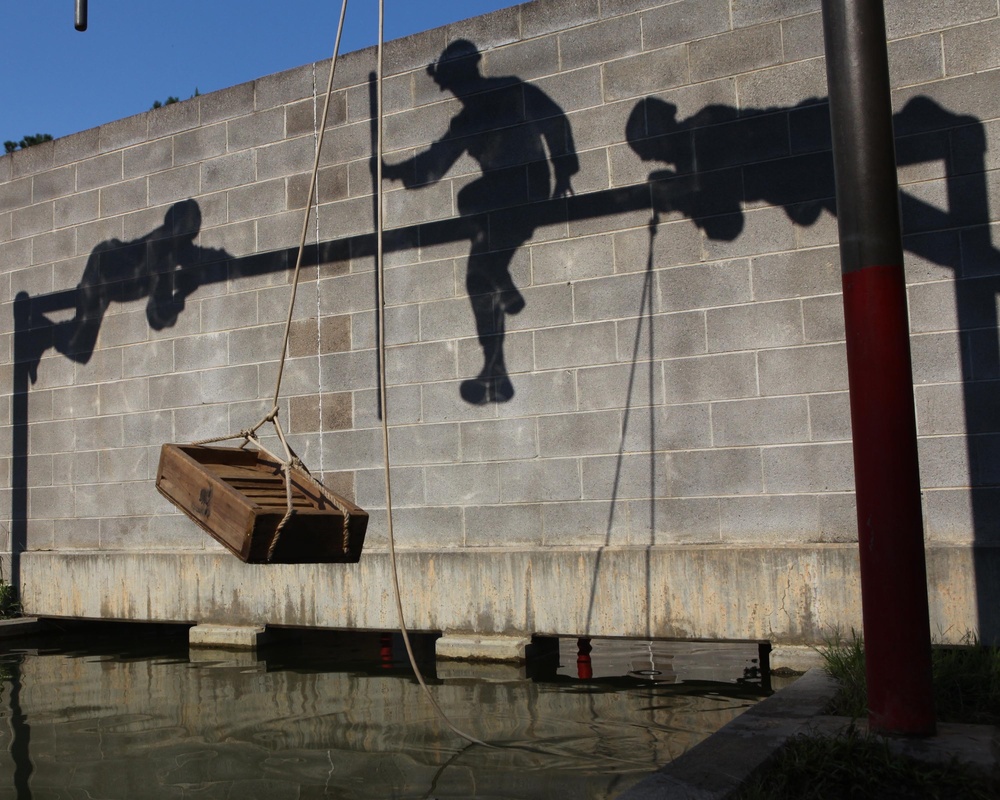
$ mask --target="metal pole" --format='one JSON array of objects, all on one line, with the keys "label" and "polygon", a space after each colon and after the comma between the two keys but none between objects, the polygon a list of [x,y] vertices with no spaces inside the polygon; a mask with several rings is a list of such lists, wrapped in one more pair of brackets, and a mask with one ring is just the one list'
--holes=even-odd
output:
[{"label": "metal pole", "polygon": [[87,0],[76,0],[75,7],[75,29],[78,31],[86,31],[87,27]]},{"label": "metal pole", "polygon": [[931,681],[929,618],[907,308],[894,147],[884,12],[881,0],[822,0],[822,8],[834,154],[852,424],[870,729],[885,733],[932,735],[935,729]]}]

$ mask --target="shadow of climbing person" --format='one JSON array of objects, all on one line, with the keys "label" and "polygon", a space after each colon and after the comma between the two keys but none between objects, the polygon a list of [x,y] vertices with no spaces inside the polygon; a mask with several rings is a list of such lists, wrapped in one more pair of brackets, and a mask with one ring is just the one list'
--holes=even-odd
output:
[{"label": "shadow of climbing person", "polygon": [[571,130],[563,110],[539,88],[512,76],[484,77],[479,70],[481,55],[475,45],[463,39],[451,43],[426,70],[442,91],[451,91],[463,107],[452,119],[446,132],[426,150],[396,164],[383,164],[383,176],[413,190],[440,180],[464,153],[472,157],[482,170],[482,177],[463,187],[457,194],[458,213],[471,222],[471,247],[467,265],[466,285],[485,362],[477,378],[463,381],[459,393],[468,403],[506,402],[515,393],[507,372],[503,350],[506,315],[519,313],[525,307],[525,299],[515,285],[509,270],[514,253],[532,236],[538,223],[530,213],[506,213],[491,235],[490,212],[535,201],[547,200],[572,194],[570,178],[580,170]]},{"label": "shadow of climbing person", "polygon": [[116,239],[101,242],[91,252],[75,293],[75,314],[72,319],[54,323],[38,312],[31,315],[30,324],[38,353],[29,365],[31,381],[35,382],[38,357],[50,346],[77,363],[87,364],[93,354],[105,313],[112,302],[125,302],[147,298],[146,316],[152,330],[160,330],[173,326],[184,309],[186,299],[201,285],[200,270],[206,262],[232,259],[225,250],[196,246],[194,240],[200,231],[202,218],[198,203],[190,198],[168,208],[162,225],[141,238],[126,242]]}]

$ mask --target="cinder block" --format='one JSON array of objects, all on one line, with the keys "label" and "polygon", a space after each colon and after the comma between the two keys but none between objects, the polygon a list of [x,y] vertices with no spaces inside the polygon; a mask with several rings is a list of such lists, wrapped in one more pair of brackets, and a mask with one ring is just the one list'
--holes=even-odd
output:
[{"label": "cinder block", "polygon": [[526,5],[521,8],[521,33],[524,38],[530,38],[593,22],[599,18],[599,2],[595,0],[581,0],[570,4],[555,3]]},{"label": "cinder block", "polygon": [[626,454],[586,457],[580,458],[582,490],[582,500],[619,500],[671,496],[670,486],[672,478],[667,455],[660,453],[644,453],[640,454]]},{"label": "cinder block", "polygon": [[622,443],[622,414],[618,410],[589,413],[560,414],[543,416],[537,419],[538,455],[545,458],[601,454],[615,451]]},{"label": "cinder block", "polygon": [[368,430],[358,430],[336,431],[323,434],[322,441],[322,459],[324,464],[335,465],[337,469],[360,469],[380,467],[384,460],[380,429],[370,429]]},{"label": "cinder block", "polygon": [[29,206],[32,202],[32,178],[28,177],[0,184],[0,212],[7,212]]},{"label": "cinder block", "polygon": [[939,331],[953,331],[958,329],[958,311],[956,307],[954,285],[945,281],[907,287],[910,316],[910,330],[915,333],[923,333]]},{"label": "cinder block", "polygon": [[819,539],[821,531],[818,496],[804,494],[782,496],[726,498],[720,499],[720,514],[722,537],[727,543],[772,544],[794,542],[813,542]]},{"label": "cinder block", "polygon": [[803,343],[803,318],[801,302],[790,300],[709,310],[706,316],[708,351],[713,352],[724,352],[785,346]]},{"label": "cinder block", "polygon": [[32,264],[47,264],[52,262],[71,258],[75,255],[76,247],[76,231],[70,228],[43,234],[32,238]]},{"label": "cinder block", "polygon": [[214,191],[250,183],[254,180],[254,159],[252,151],[242,151],[206,161],[200,162],[202,191]]},{"label": "cinder block", "polygon": [[542,512],[543,504],[509,505],[492,506],[476,504],[465,509],[466,546],[473,547],[493,546],[510,547],[540,545],[542,538]]},{"label": "cinder block", "polygon": [[934,436],[932,437],[921,437],[918,441],[921,486],[925,488],[956,488],[974,485],[974,478],[970,464],[967,440],[965,436]]},{"label": "cinder block", "polygon": [[100,189],[100,212],[103,217],[113,216],[143,208],[147,205],[147,179],[143,177]]},{"label": "cinder block", "polygon": [[178,407],[198,405],[202,404],[201,387],[201,382],[197,373],[181,373],[172,375],[156,376],[149,378],[149,405],[152,410],[168,409]]},{"label": "cinder block", "polygon": [[798,61],[792,64],[780,65],[740,75],[736,80],[741,109],[787,108],[795,105],[807,99],[824,97],[827,92],[824,58],[814,58],[808,60]]},{"label": "cinder block", "polygon": [[53,168],[54,143],[50,141],[37,144],[28,148],[19,150],[14,153],[10,154],[11,162],[12,177],[17,178],[36,174]]},{"label": "cinder block", "polygon": [[425,487],[427,503],[433,506],[447,505],[473,506],[478,509],[499,502],[499,465],[488,464],[433,465],[425,468]]},{"label": "cinder block", "polygon": [[[173,411],[159,411],[132,413],[123,413],[122,420],[124,440],[133,444],[154,445],[175,441],[173,426]],[[119,413],[113,410],[108,413]]]},{"label": "cinder block", "polygon": [[461,546],[464,540],[464,520],[462,510],[458,508],[418,508],[400,508],[396,516],[396,530],[404,537],[407,547],[436,548],[451,548]]},{"label": "cinder block", "polygon": [[148,448],[141,446],[127,446],[113,449],[103,450],[99,453],[99,481],[107,483],[122,483],[132,481],[146,481],[148,473],[147,456]]},{"label": "cinder block", "polygon": [[694,357],[668,360],[664,362],[665,399],[669,403],[686,403],[703,401],[752,397],[758,395],[757,368],[753,352]]},{"label": "cinder block", "polygon": [[1000,66],[1000,19],[993,18],[976,24],[947,29],[942,32],[944,60],[949,75],[957,75],[988,70]]},{"label": "cinder block", "polygon": [[373,388],[377,383],[377,368],[376,355],[373,350],[325,354],[320,359],[320,379],[323,387],[337,391],[353,391]]},{"label": "cinder block", "polygon": [[927,8],[915,0],[888,0],[885,11],[887,35],[890,40],[948,27],[957,27],[965,23],[971,23],[979,20],[995,18],[997,14],[996,6],[988,0],[963,0],[957,3]]},{"label": "cinder block", "polygon": [[819,10],[819,0],[733,0],[732,7],[733,23],[735,27],[744,27],[758,24],[763,22],[815,12]]},{"label": "cinder block", "polygon": [[248,186],[233,189],[228,192],[229,221],[233,222],[250,219],[256,219],[274,213],[284,211],[286,206],[286,191],[284,179],[275,179],[270,181],[254,183]]},{"label": "cinder block", "polygon": [[839,294],[841,288],[839,255],[837,248],[820,248],[812,250],[797,251],[760,256],[752,259],[753,293],[756,300],[768,300],[815,295]]},{"label": "cinder block", "polygon": [[670,497],[691,497],[716,495],[725,496],[759,494],[765,490],[762,480],[761,452],[757,447],[680,451],[669,454]]},{"label": "cinder block", "polygon": [[[517,316],[507,317],[506,326],[509,332],[524,330],[530,330],[568,324],[574,321],[573,293],[569,287],[562,284],[537,287],[527,287],[522,285],[521,291],[525,301],[525,307]],[[471,335],[473,330],[466,328],[455,328],[456,335],[468,330]],[[471,322],[472,316],[469,311],[469,319]]]},{"label": "cinder block", "polygon": [[891,86],[898,87],[924,83],[944,77],[943,51],[941,34],[936,33],[892,42],[888,46]]},{"label": "cinder block", "polygon": [[75,164],[50,170],[35,175],[30,179],[32,188],[31,202],[37,203],[68,195],[74,192],[76,187],[76,169]]},{"label": "cinder block", "polygon": [[852,445],[848,442],[797,445],[767,448],[763,449],[764,481],[765,490],[769,493],[845,492],[854,490],[853,459]]},{"label": "cinder block", "polygon": [[692,83],[753,71],[780,63],[782,55],[781,28],[779,22],[739,29],[695,41],[690,44],[690,66]]},{"label": "cinder block", "polygon": [[852,433],[850,411],[849,396],[848,392],[835,392],[827,394],[816,394],[808,396],[811,434],[810,439],[814,441],[850,441]]},{"label": "cinder block", "polygon": [[150,175],[148,179],[148,201],[150,205],[163,205],[194,197],[201,193],[201,173],[199,164],[192,164]]},{"label": "cinder block", "polygon": [[534,419],[509,419],[475,422],[466,422],[461,425],[461,460],[465,462],[473,462],[532,459],[538,456],[538,438]]},{"label": "cinder block", "polygon": [[201,326],[203,332],[220,331],[240,328],[255,324],[258,320],[257,309],[257,294],[253,292],[240,292],[242,293],[206,298],[201,302]]},{"label": "cinder block", "polygon": [[[645,407],[633,405],[623,412],[623,435],[621,448],[626,452],[646,452],[651,451],[693,449],[708,447],[713,445],[709,403]],[[648,401],[642,397],[643,403]]]},{"label": "cinder block", "polygon": [[752,297],[749,260],[740,259],[718,263],[669,269],[658,273],[658,291],[659,311],[679,311],[697,308],[708,308],[749,302]]},{"label": "cinder block", "polygon": [[526,462],[505,462],[500,464],[500,497],[502,503],[526,503],[576,500],[581,499],[581,483],[579,463],[577,459],[543,459]]},{"label": "cinder block", "polygon": [[[309,168],[313,160],[315,146],[313,136],[303,136],[259,148],[256,152],[257,179],[262,180],[298,174]],[[330,145],[324,143],[324,151]]]},{"label": "cinder block", "polygon": [[941,383],[960,382],[970,371],[963,366],[958,332],[943,332],[945,333],[914,335],[910,339],[914,383]]},{"label": "cinder block", "polygon": [[731,28],[729,4],[726,0],[711,0],[699,2],[695,0],[681,0],[683,1],[660,6],[641,13],[643,47],[648,50],[679,44],[683,44],[727,31]]},{"label": "cinder block", "polygon": [[230,153],[282,140],[285,135],[285,117],[283,108],[276,108],[237,117],[227,122],[227,137],[228,149]]},{"label": "cinder block", "polygon": [[435,425],[423,425],[395,427],[390,429],[390,457],[393,464],[407,465],[412,464],[454,463],[460,460],[460,433],[458,424],[450,423]]},{"label": "cinder block", "polygon": [[[93,128],[53,140],[53,167],[80,161],[98,154],[100,128]],[[3,174],[3,170],[0,166],[0,178]]]},{"label": "cinder block", "polygon": [[85,160],[76,164],[77,178],[76,188],[78,192],[109,185],[123,180],[123,156],[121,152],[117,152]]},{"label": "cinder block", "polygon": [[686,498],[682,499],[634,500],[626,504],[629,513],[630,541],[636,544],[651,544],[656,545],[717,543],[721,541],[720,515],[719,507],[721,500],[717,498]]},{"label": "cinder block", "polygon": [[631,98],[635,98],[654,93],[690,82],[690,77],[687,45],[677,45],[605,63],[603,67],[604,81],[604,98],[606,102]]},{"label": "cinder block", "polygon": [[176,132],[197,127],[200,121],[200,97],[193,97],[183,101],[164,105],[157,109],[152,109],[148,114],[148,130],[150,139],[168,136]]},{"label": "cinder block", "polygon": [[[108,415],[143,411],[148,408],[148,381],[144,379],[135,379],[126,381],[117,381],[109,383],[103,383],[99,385],[99,400],[101,413]],[[128,438],[126,433],[126,442]]]},{"label": "cinder block", "polygon": [[[97,383],[79,386],[71,386],[52,390],[50,394],[52,407],[50,419],[74,419],[80,417],[93,417],[99,413],[99,392]],[[42,418],[33,413],[31,417],[32,421]],[[30,411],[36,412],[34,405]]]},{"label": "cinder block", "polygon": [[587,325],[575,325],[536,331],[535,336],[535,365],[537,369],[549,369],[612,363],[617,360],[615,329],[614,322],[601,322]]},{"label": "cinder block", "polygon": [[254,82],[249,82],[200,96],[201,114],[201,124],[204,125],[248,114],[254,109]]},{"label": "cinder block", "polygon": [[713,445],[720,446],[763,445],[806,441],[809,431],[809,412],[807,398],[803,396],[743,400],[712,404]]},{"label": "cinder block", "polygon": [[447,341],[407,345],[390,348],[386,353],[386,380],[391,385],[423,382],[429,379],[436,380],[448,380],[456,377],[456,365],[454,348]]},{"label": "cinder block", "polygon": [[63,487],[33,487],[28,489],[28,507],[32,518],[49,519],[65,519],[72,518],[75,512],[74,493],[67,492]]},{"label": "cinder block", "polygon": [[638,15],[627,15],[601,21],[593,24],[562,31],[558,34],[561,70],[572,70],[588,66],[598,65],[604,61],[635,54],[641,51],[644,43],[642,24]]},{"label": "cinder block", "polygon": [[148,123],[149,113],[147,112],[101,125],[99,131],[99,148],[102,153],[107,153],[146,141],[148,137]]},{"label": "cinder block", "polygon": [[551,502],[542,504],[543,546],[604,546],[626,542],[629,529],[629,516],[624,503],[611,505],[604,501]]},{"label": "cinder block", "polygon": [[103,417],[79,418],[68,424],[72,424],[75,430],[75,445],[78,450],[96,450],[121,447],[123,443],[122,424],[121,416],[101,416]]},{"label": "cinder block", "polygon": [[19,239],[52,230],[54,218],[53,213],[54,206],[52,201],[48,201],[12,211],[11,222],[12,238]]},{"label": "cinder block", "polygon": [[315,64],[306,65],[259,78],[255,82],[255,109],[260,110],[290,103],[313,93],[316,85]]},{"label": "cinder block", "polygon": [[847,389],[846,353],[843,343],[796,347],[762,351],[758,355],[760,395],[779,395],[839,391]]},{"label": "cinder block", "polygon": [[821,13],[814,12],[780,20],[782,29],[782,41],[785,60],[792,62],[817,57],[824,55],[824,48],[822,22]]}]

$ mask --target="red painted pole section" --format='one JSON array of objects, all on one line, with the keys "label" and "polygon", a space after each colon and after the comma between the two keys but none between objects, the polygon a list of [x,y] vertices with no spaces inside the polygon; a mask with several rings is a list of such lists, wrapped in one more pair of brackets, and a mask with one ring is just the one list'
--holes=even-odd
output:
[{"label": "red painted pole section", "polygon": [[929,621],[908,325],[902,265],[874,265],[843,275],[843,282],[858,521],[862,597],[870,727],[878,732],[931,736],[935,730],[931,682]]},{"label": "red painted pole section", "polygon": [[883,733],[930,736],[935,730],[931,677],[929,618],[909,335],[894,147],[884,14],[881,0],[822,0],[825,46],[835,170],[851,408],[870,728]]}]

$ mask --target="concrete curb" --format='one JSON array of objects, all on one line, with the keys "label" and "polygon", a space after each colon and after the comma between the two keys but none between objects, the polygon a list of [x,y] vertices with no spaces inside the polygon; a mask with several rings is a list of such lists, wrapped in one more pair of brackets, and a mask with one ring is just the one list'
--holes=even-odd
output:
[{"label": "concrete curb", "polygon": [[618,800],[723,800],[745,782],[748,777],[790,738],[809,729],[811,722],[825,710],[837,689],[835,681],[822,669],[813,668],[794,683],[753,707],[683,755],[665,766],[621,795]]}]

